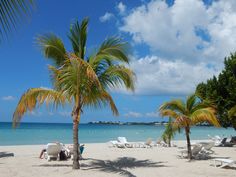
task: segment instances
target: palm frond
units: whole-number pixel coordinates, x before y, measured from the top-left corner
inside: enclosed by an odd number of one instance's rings
[[[197,97],[195,96],[197,95],[193,94],[187,97],[186,105],[186,108],[188,111],[191,110],[196,102]]]
[[[45,88],[33,88],[28,90],[22,95],[22,96],[19,102],[18,103],[13,116],[13,126],[16,127],[20,121],[22,117],[27,111],[31,111],[38,106],[43,105],[41,104],[46,103],[46,105],[49,105],[49,103],[52,103],[54,107],[57,107],[58,105],[62,105],[67,101],[69,101],[62,93],[57,91]]]
[[[163,117],[168,116],[175,119],[179,117],[180,115],[174,111],[170,109],[162,109],[164,110],[160,110],[160,115]]]
[[[203,122],[207,122],[217,127],[220,127],[220,125],[215,115],[215,111],[212,107],[209,107],[205,108],[199,109],[192,113],[190,117],[192,124],[195,125],[198,123]]]
[[[162,110],[168,109],[178,112],[182,114],[185,114],[186,112],[185,105],[182,100],[178,99],[176,99],[169,102],[166,102],[161,105],[159,109],[160,113]]]
[[[236,106],[235,106],[231,108],[228,113],[229,117],[231,117],[236,116]]]
[[[191,125],[191,120],[187,117],[183,115],[181,116],[179,116],[174,120],[173,125],[175,127],[180,128],[178,129],[185,127],[187,127]]]
[[[213,110],[215,114],[216,110],[216,106],[211,102],[204,100],[200,102],[198,102],[194,105],[190,111],[190,114],[196,111],[197,110],[205,108],[212,108],[212,112]]]
[[[135,75],[132,70],[124,66],[119,65],[117,66],[111,66],[106,69],[104,67],[100,74],[98,74],[98,77],[101,83],[104,88],[112,88],[125,86],[126,88],[131,90],[134,91]]]
[[[94,66],[95,66],[95,68],[102,62],[112,63],[113,62],[120,62],[129,63],[130,60],[128,56],[129,50],[129,45],[126,43],[121,41],[121,39],[116,37],[110,37],[103,42],[100,47],[96,54],[94,54],[91,58],[90,56],[89,63]]]
[[[50,33],[50,34],[41,35],[37,37],[36,41],[44,55],[46,56],[44,57],[51,59],[57,67],[59,67],[65,62],[66,56],[66,50],[63,43],[61,39],[54,34]]]
[[[100,91],[100,93],[95,95],[95,97],[88,96],[83,98],[83,104],[87,106],[88,107],[95,107],[100,108],[107,105],[107,103],[108,103],[112,111],[115,116],[118,116],[119,114],[118,110],[110,94],[104,90],[105,91]]]
[[[31,13],[35,5],[34,1],[32,0],[1,0],[0,3],[0,42],[5,38],[8,36],[9,32],[13,31],[11,30],[16,30],[18,24],[26,18],[24,17],[31,15]]]
[[[84,59],[86,50],[87,34],[87,28],[89,20],[88,18],[84,18],[80,25],[77,19],[71,26],[69,35],[68,36],[72,44],[73,50],[75,55],[81,58],[82,59]]]

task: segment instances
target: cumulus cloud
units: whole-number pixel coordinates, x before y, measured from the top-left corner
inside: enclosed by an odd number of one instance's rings
[[[114,16],[112,13],[106,12],[106,13],[98,19],[102,22],[106,22],[112,19]]]
[[[159,58],[156,56],[146,56],[146,57],[138,59],[133,60],[130,65],[136,74],[137,79],[136,86],[136,94],[157,95],[185,95],[194,92],[195,88],[197,84],[210,78],[214,75],[218,74],[218,70],[212,67],[207,66],[205,63],[201,63],[193,65],[182,61],[181,60],[171,61],[165,59]]]
[[[185,62],[181,60],[177,60],[173,61],[162,58],[155,56],[147,56],[142,58],[134,59],[130,62],[130,68],[135,72],[136,76],[135,94],[140,95],[183,95],[190,94],[194,92],[197,85],[198,84],[205,81],[215,75],[219,75],[219,69],[211,66],[205,63],[190,64]],[[126,89],[115,90],[118,92],[127,93]]]
[[[15,97],[11,96],[6,96],[2,97],[2,100],[7,101],[11,101],[15,99]]]
[[[145,44],[149,47],[151,54],[143,57],[137,57],[131,62],[130,66],[135,72],[137,77],[136,94],[165,95],[185,95],[194,92],[196,85],[201,82],[205,81],[214,75],[218,75],[222,68],[224,57],[229,55],[232,52],[236,51],[236,0],[220,1],[214,1],[210,4],[204,4],[204,2],[199,0],[176,0],[173,5],[169,6],[165,1],[153,0],[130,10],[127,16],[123,16],[122,20],[123,24],[119,27],[121,31],[129,34],[132,38],[134,45],[141,45]]]
[[[117,6],[117,8],[119,12],[121,15],[125,13],[126,9],[126,5],[121,2],[119,2]]]
[[[168,6],[165,1],[153,0],[146,4],[135,8],[130,11],[129,15],[123,18],[123,25],[119,28],[124,32],[130,33],[135,43],[144,43],[148,45],[154,54],[158,54],[159,56],[168,58],[170,60],[174,60],[180,58],[186,62],[190,63],[207,62],[215,64],[222,63],[223,58],[231,52],[235,51],[236,47],[236,4],[235,0],[221,1],[214,1],[210,6],[206,6],[203,1],[189,0],[176,0],[172,6]]]

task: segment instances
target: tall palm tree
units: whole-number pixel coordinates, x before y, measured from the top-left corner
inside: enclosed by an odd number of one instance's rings
[[[0,3],[0,43],[6,36],[7,38],[8,33],[14,29],[15,30],[17,26],[17,24],[25,18],[25,15],[29,15],[31,12],[34,6],[34,0],[1,0]]]
[[[20,121],[23,115],[28,111],[32,111],[35,107],[44,103],[49,104],[51,101],[55,107],[62,105],[68,102],[73,104],[72,114],[73,124],[73,142],[74,146],[73,151],[73,169],[77,169],[81,167],[79,166],[78,143],[78,126],[83,108],[87,106],[98,107],[109,104],[114,115],[118,115],[118,111],[112,98],[108,92],[111,89],[116,87],[125,86],[127,89],[134,90],[134,73],[126,66],[129,61],[127,47],[127,43],[122,42],[119,38],[114,38],[114,37],[106,39],[96,51],[91,56],[86,56],[87,27],[89,19],[85,18],[80,25],[77,21],[71,25],[70,32],[68,36],[73,48],[73,53],[67,52],[61,39],[53,34],[47,34],[38,37],[38,43],[42,50],[45,56],[53,61],[53,65],[48,66],[51,72],[51,76],[54,89],[40,88],[36,88],[30,89],[24,93],[19,102],[13,116],[13,125],[16,126]]]
[[[191,145],[190,140],[190,130],[191,126],[195,125],[202,122],[207,122],[213,125],[218,127],[220,126],[218,121],[215,115],[215,111],[216,111],[214,107],[205,102],[200,100],[197,96],[193,94],[193,95],[187,97],[187,98],[186,102],[181,101],[183,100],[177,99],[162,104],[159,109],[161,115],[164,116],[168,116],[173,118],[174,119],[173,123],[175,127],[184,128],[186,136],[188,153],[188,159],[192,159]]]

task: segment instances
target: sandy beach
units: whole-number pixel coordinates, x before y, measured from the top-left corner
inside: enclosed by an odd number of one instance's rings
[[[124,149],[109,147],[107,143],[101,143],[97,144],[86,144],[85,150],[83,154],[84,160],[81,160],[81,170],[72,170],[72,160],[70,159],[66,161],[51,161],[49,162],[45,159],[39,159],[38,157],[40,152],[44,145],[32,145],[10,146],[0,146],[0,152],[5,155],[14,153],[14,157],[10,156],[6,157],[0,157],[0,177],[23,177],[38,176],[57,177],[64,176],[62,177],[71,176],[73,177],[78,176],[96,176],[100,177],[109,176],[130,176],[128,177],[136,176],[140,177],[144,176],[183,177],[221,177],[223,176],[232,177],[236,176],[236,170],[231,168],[229,169],[225,169],[214,167],[212,159],[206,160],[194,160],[190,162],[188,160],[179,158],[179,148],[175,147],[167,148],[163,147],[143,148],[126,148]],[[211,155],[212,158],[227,158],[236,159],[236,147],[213,147],[215,154]],[[184,146],[185,142],[181,141],[175,142],[179,146]]]

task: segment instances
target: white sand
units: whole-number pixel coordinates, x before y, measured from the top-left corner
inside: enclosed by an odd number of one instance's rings
[[[38,157],[41,150],[44,146],[42,145],[6,146],[0,146],[0,152],[14,153],[14,157],[0,157],[0,177],[29,177],[34,176],[41,177],[39,176],[50,177],[65,177],[69,176],[73,177],[84,176],[96,176],[100,177],[121,176],[127,176],[150,177],[154,176],[163,177],[221,177],[236,177],[236,169],[224,169],[212,166],[213,162],[212,160],[195,160],[188,163],[188,160],[177,157],[179,149],[175,147],[169,148],[158,147],[150,148],[128,148],[124,149],[114,148],[109,148],[107,143],[103,143],[99,144],[86,144],[85,150],[83,154],[84,160],[81,161],[81,170],[72,170],[72,160],[62,161],[51,161],[49,162],[45,159],[39,159]],[[211,157],[226,158],[230,157],[236,161],[236,147],[231,148],[223,147],[216,147],[212,149],[216,152]],[[183,142],[178,142],[178,145],[183,145]]]

